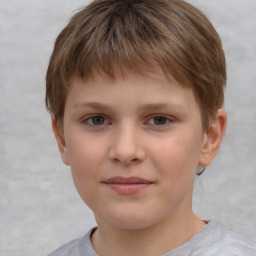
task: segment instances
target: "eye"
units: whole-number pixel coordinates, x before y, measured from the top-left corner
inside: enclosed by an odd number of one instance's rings
[[[162,115],[157,115],[159,116],[155,116],[151,118],[148,122],[150,125],[163,126],[167,124],[172,121],[171,119],[167,117]]]
[[[109,124],[109,122],[104,116],[98,115],[94,115],[96,116],[92,116],[85,119],[84,122],[85,123],[92,126],[99,126]]]

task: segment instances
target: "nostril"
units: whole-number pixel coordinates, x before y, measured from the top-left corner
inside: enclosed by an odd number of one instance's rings
[[[143,145],[139,139],[138,135],[134,127],[130,127],[130,126],[131,125],[127,124],[122,126],[117,129],[115,134],[113,134],[113,135],[109,150],[109,157],[113,162],[118,163],[125,165],[133,164],[141,162],[143,159],[145,154],[144,153]]]
[[[139,161],[139,158],[134,158],[130,161],[135,162]]]
[[[130,165],[137,164],[141,163],[144,159],[144,157],[130,156],[130,157],[126,155],[127,156],[122,155],[121,157],[120,155],[117,157],[110,158],[112,159],[110,160],[116,164],[118,163],[124,166],[128,166]]]

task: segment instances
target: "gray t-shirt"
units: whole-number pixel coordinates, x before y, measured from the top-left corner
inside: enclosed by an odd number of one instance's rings
[[[222,226],[218,221],[212,220],[206,226],[206,227],[192,237],[191,239],[175,249],[161,256],[164,256],[230,256],[256,256],[256,244],[253,243],[235,233],[229,231]],[[47,256],[98,256],[98,255],[93,248],[90,239],[90,235],[93,230],[86,234],[86,235],[79,239],[72,241],[56,250],[56,251]]]

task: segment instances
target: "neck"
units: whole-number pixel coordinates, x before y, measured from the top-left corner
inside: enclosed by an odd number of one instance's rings
[[[171,218],[146,228],[137,230],[122,229],[107,225],[102,225],[99,223],[97,231],[95,231],[92,237],[92,243],[96,251],[101,255],[107,256],[114,255],[128,256],[129,255],[147,255],[145,256],[160,255],[166,253],[178,247],[190,239],[195,234],[201,230],[206,224],[191,212],[190,214],[185,214],[185,216],[180,215],[175,218],[173,215]]]

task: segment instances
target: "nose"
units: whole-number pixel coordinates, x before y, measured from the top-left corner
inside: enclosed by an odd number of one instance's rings
[[[111,139],[111,147],[109,152],[109,156],[112,162],[119,163],[125,166],[129,166],[129,165],[141,163],[144,160],[145,156],[145,150],[144,148],[142,138],[139,129],[134,125],[123,124],[116,128]]]

